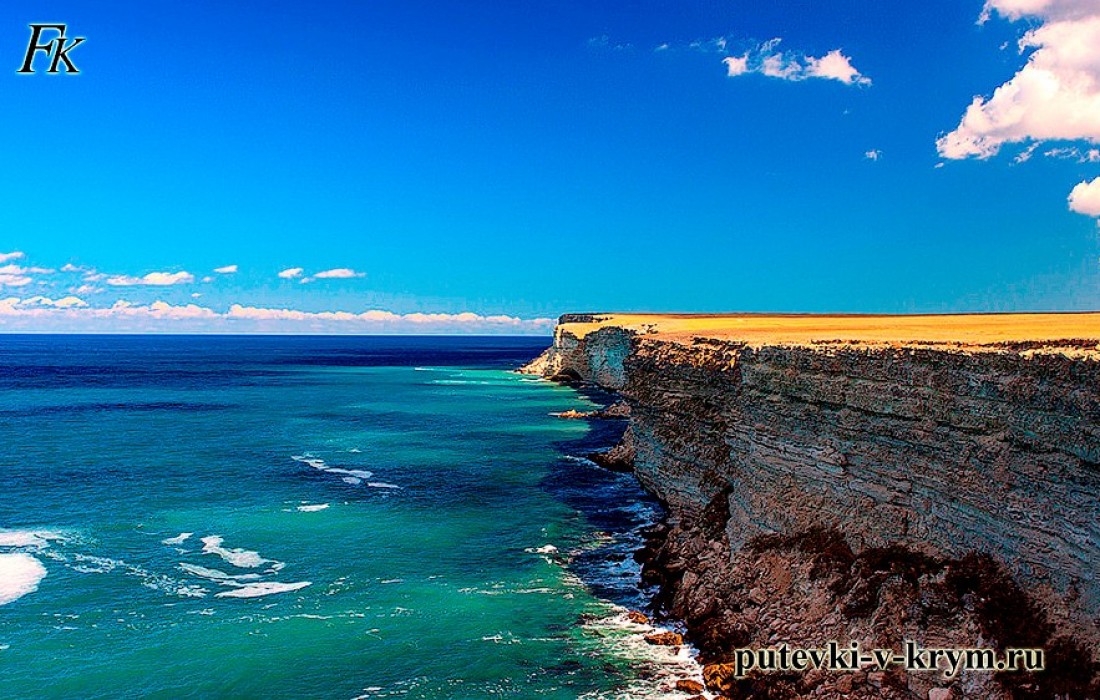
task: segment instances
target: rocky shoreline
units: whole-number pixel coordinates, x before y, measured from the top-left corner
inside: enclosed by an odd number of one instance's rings
[[[1043,352],[1048,342],[1008,348],[859,347],[857,343],[757,344],[701,337],[667,339],[653,327],[608,323],[587,317],[562,317],[553,347],[524,371],[565,382],[590,382],[621,395],[631,419],[622,442],[594,462],[631,471],[668,508],[668,523],[655,529],[638,555],[645,583],[658,585],[657,610],[687,624],[687,639],[699,652],[708,691],[721,698],[1096,698],[1100,685],[1096,655],[1100,540],[1097,536],[1100,402],[1095,340],[1072,341],[1079,353]],[[740,647],[820,647],[826,640],[857,641],[865,648],[898,648],[908,639],[927,647],[1044,648],[1047,669],[1037,673],[964,672],[956,677],[901,671],[763,673],[735,679],[729,653]]]
[[[590,382],[559,378],[595,407],[585,410],[572,409],[549,414],[564,421],[585,421],[589,429],[581,436],[556,445],[563,458],[544,485],[554,496],[584,514],[590,525],[598,529],[589,544],[552,555],[592,593],[610,606],[603,613],[583,615],[577,622],[584,638],[595,641],[602,657],[613,663],[607,669],[620,682],[611,694],[584,694],[581,698],[616,700],[709,700],[713,696],[704,690],[701,665],[697,661],[696,650],[683,638],[684,625],[654,606],[655,586],[641,582],[642,559],[638,552],[649,548],[655,532],[661,529],[666,512],[658,500],[646,493],[629,469],[606,467],[597,462],[620,442],[628,423],[629,407],[614,394]],[[626,660],[628,667],[616,671],[613,666]]]

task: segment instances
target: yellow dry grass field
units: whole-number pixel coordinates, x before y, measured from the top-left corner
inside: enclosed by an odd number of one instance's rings
[[[782,345],[864,344],[875,346],[943,346],[995,350],[1011,345],[1026,344],[1016,350],[1040,350],[1094,356],[1100,348],[1100,312],[1072,313],[970,314],[946,315],[860,315],[762,314],[699,315],[689,314],[593,314],[594,323],[565,323],[561,328],[579,337],[605,326],[621,327],[662,339],[689,342],[696,338],[710,338],[743,342],[751,346]]]

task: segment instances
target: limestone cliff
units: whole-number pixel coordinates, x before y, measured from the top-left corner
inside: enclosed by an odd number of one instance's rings
[[[617,391],[622,389],[625,383],[625,362],[631,348],[630,341],[635,332],[612,326],[597,329],[582,338],[577,337],[569,328],[568,323],[588,321],[595,317],[580,315],[566,315],[555,329],[554,342],[542,355],[520,371],[550,377],[559,376],[563,378],[570,376],[597,384],[607,389]]]
[[[1100,615],[1100,321],[1097,315],[910,318],[842,317],[836,324],[810,317],[619,317],[563,316],[552,348],[527,371],[586,380],[620,391],[632,410],[628,435],[638,479],[669,506],[671,530],[656,555],[651,577],[665,584],[664,599],[676,615],[686,618],[700,648],[716,662],[730,645],[856,639],[889,644],[919,637],[957,646],[1054,645],[1053,664],[1077,680],[1057,680],[1057,672],[1025,678],[967,676],[943,690],[958,697],[1089,697]],[[836,693],[873,696],[926,697],[943,679],[916,676],[885,681],[856,677],[812,680],[794,679],[788,697]],[[733,697],[762,691],[715,677],[713,687]],[[1004,594],[1013,610],[998,610],[990,601]],[[1027,623],[1005,627],[1011,615]]]

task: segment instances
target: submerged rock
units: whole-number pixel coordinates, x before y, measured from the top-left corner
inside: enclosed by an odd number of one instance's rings
[[[605,408],[593,411],[579,411],[575,409],[570,409],[565,411],[552,413],[553,416],[566,419],[620,419],[629,417],[630,413],[629,406],[623,402],[617,402]]]
[[[704,688],[703,684],[693,680],[685,679],[683,680],[678,680],[675,684],[675,689],[682,692],[697,694],[704,692]]]
[[[594,413],[590,412],[583,412],[572,409],[564,411],[550,414],[558,418],[569,419],[582,419],[591,417]]]
[[[628,427],[618,444],[608,451],[588,453],[587,458],[599,465],[612,471],[629,472],[633,469],[635,457],[632,432]]]
[[[667,631],[648,635],[647,634],[644,638],[647,643],[652,645],[669,646],[681,646],[683,643],[683,638],[681,634],[675,632]]]

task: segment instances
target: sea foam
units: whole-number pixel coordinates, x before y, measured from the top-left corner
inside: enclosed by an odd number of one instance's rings
[[[307,454],[305,455],[294,455],[290,458],[320,471],[333,474],[343,475],[342,480],[346,483],[353,485],[358,485],[364,480],[372,477],[373,473],[366,470],[355,470],[328,466],[323,459]]]
[[[291,459],[298,462],[306,464],[311,467],[316,469],[323,470],[327,468],[325,461],[322,459],[314,457],[311,455],[305,454],[307,455],[292,455]]]
[[[217,569],[213,569],[181,562],[179,565],[180,569],[190,574],[226,585],[245,585],[238,583],[239,581],[254,580],[261,578],[259,574],[246,574],[232,575]]]
[[[28,553],[21,553],[0,554],[0,606],[9,603],[37,590],[38,584],[47,574],[45,567],[38,559]]]
[[[0,547],[31,547],[40,549],[48,547],[51,540],[61,540],[66,539],[59,533],[47,530],[0,530]]]
[[[299,590],[308,586],[313,582],[307,581],[290,583],[274,582],[265,582],[249,584],[219,593],[215,596],[221,598],[227,597],[238,598],[253,598]]]
[[[256,568],[266,563],[277,563],[260,556],[257,552],[238,548],[228,549],[221,546],[224,540],[221,536],[214,535],[201,538],[204,553],[215,554],[221,557],[224,561],[240,568]]]
[[[598,617],[586,623],[583,628],[587,636],[598,643],[601,654],[629,661],[632,666],[644,670],[643,679],[632,681],[616,692],[599,694],[587,693],[580,696],[581,700],[680,700],[688,694],[674,689],[675,681],[685,678],[703,683],[702,667],[695,657],[695,650],[689,645],[674,647],[647,644],[645,636],[669,630],[665,627],[635,623],[629,617],[625,608],[613,606],[610,615]],[[703,697],[712,697],[708,692]]]
[[[336,474],[343,474],[363,479],[369,479],[373,474],[372,472],[364,470],[350,470],[339,468],[327,468],[323,471]]]

